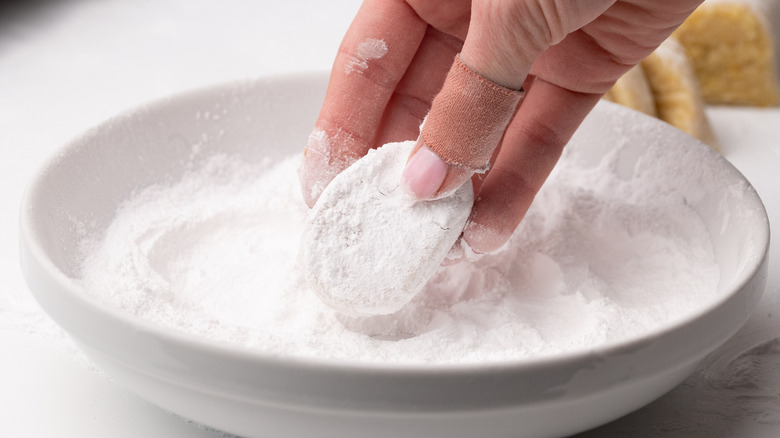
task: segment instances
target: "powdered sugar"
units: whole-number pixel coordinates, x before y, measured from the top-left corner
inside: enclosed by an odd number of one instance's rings
[[[357,73],[361,73],[368,68],[368,61],[382,58],[387,54],[388,48],[384,40],[369,38],[359,43],[356,54],[350,58],[345,67],[346,74]]]
[[[470,181],[450,196],[430,201],[417,201],[401,187],[401,173],[415,142],[409,141],[402,143],[392,143],[373,150],[336,177],[325,189],[310,215],[302,242],[303,267],[308,284],[322,300],[342,313],[355,316],[393,313],[405,305],[425,286],[461,233],[470,212],[473,201],[473,191]]]
[[[323,304],[305,283],[298,248],[308,214],[296,178],[297,157],[271,166],[245,163],[235,157],[214,157],[206,167],[192,172],[175,184],[149,187],[124,203],[106,234],[86,243],[81,282],[88,293],[139,317],[208,338],[277,355],[401,363],[456,363],[512,360],[590,348],[645,333],[694,310],[717,295],[718,271],[704,224],[678,192],[655,189],[659,174],[643,170],[641,160],[628,171],[621,168],[620,145],[614,145],[601,163],[585,166],[568,150],[506,247],[481,259],[440,269],[414,299],[396,313],[369,317],[346,317]]]

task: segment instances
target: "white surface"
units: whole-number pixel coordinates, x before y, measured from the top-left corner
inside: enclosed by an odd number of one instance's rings
[[[22,7],[23,13],[0,12],[0,145],[5,156],[0,161],[0,201],[4,207],[0,216],[0,341],[4,347],[0,362],[0,408],[3,413],[3,431],[9,436],[126,436],[219,437],[165,413],[122,390],[88,365],[32,301],[19,273],[17,257],[17,208],[25,182],[46,156],[77,133],[119,111],[153,98],[201,85],[264,74],[328,68],[341,37],[357,7],[357,2],[216,2],[172,1],[140,2],[114,1],[35,2],[36,7]],[[775,256],[770,259],[768,286],[757,313],[736,337],[712,356],[701,372],[657,402],[614,423],[582,435],[589,437],[675,437],[776,437],[780,432],[776,417],[780,416],[780,353],[773,349],[754,350],[755,346],[778,337],[780,330],[780,274]],[[772,224],[780,222],[780,110],[716,109],[711,113],[726,156],[752,181],[765,202]],[[749,350],[752,370],[745,376],[755,384],[751,391],[714,385],[736,357]],[[776,238],[771,253],[780,251]]]

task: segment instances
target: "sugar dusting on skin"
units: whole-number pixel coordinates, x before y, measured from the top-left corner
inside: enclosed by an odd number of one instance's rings
[[[334,145],[352,145],[355,141],[353,136],[339,128],[330,132],[315,127],[309,135],[306,150],[307,158],[306,162],[307,169],[299,168],[299,176],[301,185],[309,189],[308,198],[313,201],[317,199],[325,188],[325,185],[357,159],[333,153]]]
[[[366,317],[346,317],[325,306],[305,284],[300,263],[299,243],[309,211],[303,202],[296,174],[298,156],[273,164],[249,164],[236,157],[218,156],[173,184],[148,187],[123,203],[106,234],[85,242],[81,281],[85,289],[103,301],[146,319],[204,337],[277,355],[353,360],[377,363],[468,363],[522,359],[591,348],[645,333],[693,311],[717,296],[718,270],[704,224],[679,193],[653,189],[660,175],[639,169],[629,176],[618,173],[619,145],[595,166],[584,166],[566,152],[517,231],[501,250],[475,261],[445,267],[436,272],[419,295],[395,314]]]
[[[380,59],[388,53],[388,47],[384,40],[369,38],[359,43],[356,52],[347,62],[345,68],[346,74],[357,73],[361,73],[369,67],[368,61]]]

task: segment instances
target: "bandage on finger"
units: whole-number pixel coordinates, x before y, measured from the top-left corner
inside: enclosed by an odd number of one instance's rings
[[[431,109],[422,128],[421,137],[426,146],[438,155],[445,162],[471,172],[483,172],[487,171],[492,153],[497,146],[523,95],[523,90],[513,90],[497,84],[478,74],[462,63],[459,57],[455,59],[442,88],[433,101]]]

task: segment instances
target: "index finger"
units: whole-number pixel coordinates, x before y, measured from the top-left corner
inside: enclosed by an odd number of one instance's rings
[[[385,109],[395,89],[413,58],[425,34],[427,25],[404,0],[366,0],[361,6],[342,42],[333,65],[325,100],[306,149],[299,174],[305,201],[311,206],[332,178],[371,148]]]

